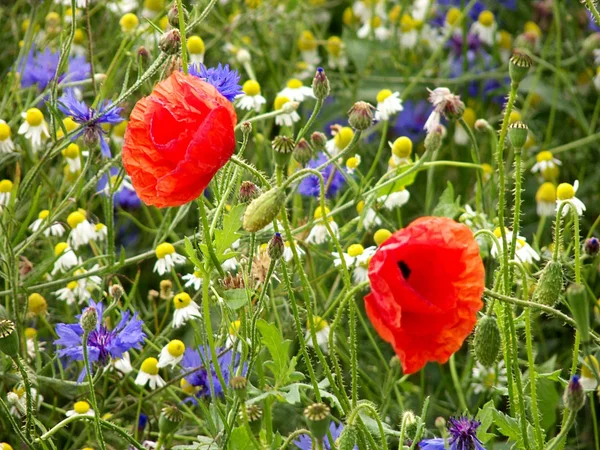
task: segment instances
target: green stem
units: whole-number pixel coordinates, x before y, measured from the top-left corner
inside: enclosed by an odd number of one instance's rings
[[[205,194],[201,194],[197,201],[200,214],[201,223],[205,244],[207,246],[211,261],[214,266],[222,277],[225,275],[224,271],[220,264],[215,252],[212,240],[210,233],[210,227],[209,225],[203,198]]]
[[[368,183],[370,181],[377,167],[380,160],[387,141],[387,137],[389,126],[389,120],[384,120],[383,125],[382,134],[377,152],[372,164],[370,168],[365,177],[365,179]]]
[[[83,346],[82,344],[84,364],[86,373],[86,377],[88,381],[88,385],[90,397],[90,401],[94,414],[94,419],[96,435],[98,439],[101,450],[106,450],[106,446],[104,440],[100,423],[99,418],[100,411],[98,409],[95,393],[95,389],[91,370],[91,366],[89,362],[88,349],[88,342],[89,332],[85,330],[83,337]]]
[[[179,27],[181,39],[181,46],[182,68],[184,74],[188,75],[188,68],[186,38],[186,33],[184,19],[184,10],[182,0],[176,0],[178,15]]]
[[[34,410],[34,400],[32,396],[32,387],[26,369],[20,356],[18,355],[13,358],[13,360],[18,368],[22,378],[26,393],[26,410],[27,408],[26,417],[25,432],[28,439],[32,439],[32,432],[34,432],[33,418]]]
[[[458,398],[460,407],[463,412],[467,412],[469,410],[467,404],[458,376],[456,368],[455,360],[455,356],[456,355],[452,354],[449,360],[449,366],[452,379]]]
[[[471,157],[474,164],[480,165],[479,150],[477,141],[472,129],[468,125],[462,117],[458,120],[460,124],[467,133],[472,144],[471,149]],[[481,171],[477,171],[476,175],[477,177],[476,207],[477,212],[480,213],[484,210],[482,208],[483,204],[482,200],[483,192],[483,180]]]
[[[569,413],[562,427],[560,432],[551,442],[546,448],[546,450],[553,450],[561,447],[562,442],[566,437],[568,433],[573,425],[575,421],[576,415],[576,411],[569,410]]]
[[[298,143],[311,126],[312,126],[316,119],[322,107],[323,103],[323,99],[317,99],[313,110],[308,120],[302,129],[298,133],[295,140],[296,146]]]

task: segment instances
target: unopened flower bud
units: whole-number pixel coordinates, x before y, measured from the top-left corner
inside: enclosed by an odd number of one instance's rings
[[[370,104],[363,101],[359,101],[354,104],[348,112],[349,118],[349,122],[350,126],[356,130],[362,131],[368,129],[372,125],[373,121],[373,112],[375,108]]]
[[[338,450],[353,450],[355,447],[357,439],[357,432],[355,424],[347,424],[344,428],[339,438]]]
[[[585,403],[585,392],[579,380],[579,375],[574,375],[571,379],[565,391],[563,396],[563,400],[565,407],[572,411],[577,411],[582,408]]]
[[[404,412],[402,416],[402,422],[404,425],[405,437],[412,438],[416,434],[418,422],[417,418],[413,412],[409,410]]]
[[[586,343],[589,341],[590,331],[590,311],[586,288],[581,284],[571,284],[567,289],[566,293],[567,301],[581,337],[581,342]]]
[[[179,17],[177,4],[178,3],[174,2],[169,10],[167,16],[169,24],[174,28],[179,28]],[[187,22],[189,17],[189,13],[182,4],[183,13],[184,17],[184,22]]]
[[[528,72],[532,64],[532,60],[530,56],[523,52],[519,51],[515,51],[511,57],[509,63],[509,74],[512,82],[518,84],[524,79]]]
[[[280,233],[275,233],[269,242],[267,248],[267,252],[271,260],[276,261],[280,259],[283,255],[284,249],[284,243]]]
[[[124,290],[121,285],[115,284],[110,287],[109,292],[110,290],[110,296],[114,298],[116,302],[117,301],[124,295]]]
[[[439,429],[440,430],[444,430],[446,427],[446,421],[444,417],[443,417],[440,416],[435,419],[435,427]]]
[[[260,188],[250,181],[243,181],[240,186],[239,196],[238,196],[240,203],[248,203],[260,196],[261,192]]]
[[[425,150],[432,153],[440,149],[441,147],[444,136],[445,132],[444,126],[439,125],[429,132],[426,137],[424,142]]]
[[[32,293],[28,299],[28,314],[34,316],[42,315],[46,314],[47,310],[47,303],[44,297],[38,293]]]
[[[584,252],[588,255],[592,257],[594,257],[599,253],[600,249],[600,241],[599,239],[595,237],[591,237],[585,241],[583,246]]]
[[[320,132],[313,132],[311,136],[311,141],[313,145],[317,151],[323,151],[326,147],[327,139],[324,133]]]
[[[273,221],[277,216],[285,203],[285,191],[276,187],[262,194],[251,202],[248,206],[244,215],[243,224],[243,228],[247,231],[253,233],[261,230]]]
[[[173,433],[178,427],[183,420],[183,414],[176,405],[170,404],[162,408],[159,418],[159,433],[165,435],[169,435]]]
[[[173,29],[164,33],[161,37],[158,45],[161,51],[169,55],[176,55],[180,52],[181,46],[181,37],[180,33],[178,29]]]
[[[330,409],[325,403],[313,403],[304,410],[304,415],[307,421],[309,429],[316,440],[320,441],[323,439],[329,428],[330,422]]]
[[[293,152],[293,157],[296,161],[304,166],[311,160],[312,156],[312,150],[309,143],[303,137],[298,143],[295,148]]]
[[[161,280],[160,285],[160,298],[164,300],[169,300],[173,297],[172,288],[172,282],[169,280]]]
[[[248,135],[251,133],[253,128],[251,122],[247,121],[243,121],[245,122],[242,122],[241,127],[242,134],[247,136]]]
[[[330,86],[329,81],[323,69],[320,67],[318,67],[315,76],[312,82],[312,87],[314,96],[318,99],[324,100],[329,94],[330,90]]]
[[[272,147],[275,152],[275,161],[277,165],[282,167],[286,166],[293,151],[295,147],[295,144],[293,138],[286,136],[280,136],[275,137],[272,142]]]
[[[98,320],[98,313],[96,307],[92,306],[88,306],[90,307],[85,308],[80,318],[80,325],[84,332],[89,333],[97,328]]]
[[[558,301],[563,291],[563,277],[562,266],[560,262],[552,260],[550,260],[543,270],[533,295],[533,301],[542,304],[549,306],[554,306]]]
[[[246,378],[242,376],[237,376],[232,378],[230,384],[236,396],[238,397],[241,402],[245,401],[247,394],[247,387],[248,383]]]
[[[19,351],[19,343],[18,336],[16,330],[15,324],[10,320],[0,320],[0,351],[13,358],[17,356]]]
[[[159,293],[159,292],[153,289],[152,289],[148,291],[147,297],[148,301],[152,302],[158,300],[160,294]]]
[[[490,316],[484,316],[479,322],[475,331],[473,342],[473,347],[476,359],[486,368],[492,367],[496,362],[501,345],[500,331],[496,319]]]
[[[137,50],[137,55],[140,59],[141,57],[142,62],[147,62],[151,59],[151,54],[149,50],[144,46],[140,46]]]
[[[488,121],[484,119],[477,119],[474,125],[474,129],[479,132],[485,132],[490,130],[490,128],[493,132],[493,128],[490,125]]]
[[[527,125],[520,121],[517,121],[509,125],[508,132],[508,137],[514,149],[521,149],[525,144],[527,140],[528,134],[528,129]]]

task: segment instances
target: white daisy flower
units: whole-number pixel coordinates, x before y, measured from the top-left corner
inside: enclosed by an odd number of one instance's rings
[[[312,87],[304,86],[301,80],[297,79],[292,79],[287,82],[286,88],[285,88],[277,95],[287,98],[291,101],[301,102],[308,98],[314,98]]]
[[[68,240],[69,244],[76,250],[81,246],[87,244],[96,237],[96,230],[94,225],[87,220],[85,211],[81,209],[70,214],[67,219],[67,222],[71,228]]]
[[[556,188],[554,184],[550,182],[544,182],[539,188],[536,194],[536,200],[537,212],[538,216],[543,217],[554,217],[556,210],[556,203],[557,197]]]
[[[10,204],[11,195],[13,188],[13,182],[7,179],[5,179],[0,181],[0,212],[7,206]]]
[[[157,367],[161,368],[169,366],[174,367],[182,360],[185,350],[185,346],[183,342],[179,340],[175,339],[170,341],[167,345],[163,347],[159,355],[159,361]]]
[[[345,69],[348,65],[348,59],[346,53],[344,49],[344,44],[342,40],[337,36],[332,36],[328,38],[326,46],[328,54],[328,64],[331,69]]]
[[[533,264],[534,261],[539,261],[540,257],[534,249],[526,242],[526,238],[517,235],[515,254],[515,259],[522,263]],[[512,241],[513,232],[506,229],[507,248],[509,252]],[[492,257],[497,258],[501,249],[498,249],[495,241],[492,246],[491,253]],[[499,227],[494,230],[494,234],[498,239],[502,246],[501,237],[501,231]]]
[[[108,230],[106,226],[102,223],[98,223],[93,226],[94,228],[94,236],[92,240],[99,242],[105,241],[107,237],[108,233]]]
[[[472,371],[473,385],[475,394],[486,393],[490,393],[496,390],[504,390],[508,379],[504,361],[500,359],[497,364],[489,368],[484,367],[481,363],[477,362]]]
[[[204,63],[205,47],[204,42],[201,37],[196,35],[191,36],[187,37],[186,45],[189,55],[190,62],[198,64]]]
[[[346,161],[346,169],[347,173],[352,174],[356,171],[359,166],[361,162],[361,158],[359,154],[354,154],[354,156],[349,157]]]
[[[169,243],[162,243],[156,247],[155,254],[156,252],[157,261],[154,267],[154,271],[161,275],[161,276],[171,271],[171,269],[177,265],[185,264],[186,260],[184,256],[178,254],[175,250],[174,246]]]
[[[261,89],[260,85],[257,81],[253,80],[248,80],[242,85],[243,94],[240,94],[236,99],[237,105],[240,109],[245,110],[252,110],[259,112],[262,106],[266,103],[266,99],[261,95]]]
[[[417,27],[418,21],[414,19],[408,14],[403,14],[400,20],[400,38],[399,42],[401,48],[410,50],[416,47],[419,40],[419,34],[416,27]]]
[[[25,331],[27,350],[27,354],[30,360],[35,359],[37,351],[41,352],[45,351],[45,342],[37,341],[37,330],[34,328],[26,328]]]
[[[54,294],[60,300],[65,302],[69,305],[75,304],[77,300],[76,290],[78,286],[77,281],[71,281],[63,288],[57,290]]]
[[[18,134],[24,135],[24,137],[30,141],[34,153],[37,152],[42,145],[42,141],[50,137],[50,136],[47,124],[41,111],[37,108],[31,108],[21,114],[22,118],[26,120],[19,126]]]
[[[288,98],[282,95],[278,95],[275,100],[274,105],[275,110],[283,110],[283,113],[276,116],[275,119],[276,124],[280,126],[284,125],[290,127],[295,123],[299,121],[300,117],[296,110],[298,106],[298,103],[292,101]]]
[[[474,34],[478,37],[481,42],[489,46],[493,45],[496,39],[497,29],[497,25],[495,21],[494,14],[490,11],[485,10],[480,13],[477,22],[473,23],[471,27],[470,32]]]
[[[56,222],[48,226],[44,229],[43,234],[47,237],[51,236],[59,237],[63,235],[65,231],[65,229],[62,224]],[[37,232],[43,224],[45,227],[45,222],[49,216],[49,210],[42,210],[38,215],[38,219],[32,222],[28,228],[31,232]]]
[[[55,257],[57,257],[51,274],[54,275],[59,272],[68,272],[72,268],[78,265],[80,262],[72,249],[67,242],[61,242],[56,245],[54,249]]]
[[[314,219],[317,223],[313,225],[308,237],[307,237],[305,242],[319,245],[330,240],[330,237],[326,226],[322,222],[323,214],[320,207],[316,207],[314,214]],[[336,236],[339,236],[339,228],[337,224],[334,220],[332,216],[327,217],[330,227],[333,232]],[[325,207],[324,216],[328,216],[330,212],[329,208]]]
[[[413,150],[413,145],[412,141],[409,137],[405,136],[401,136],[392,143],[388,142],[391,148],[392,154],[392,164],[390,164],[392,170],[401,165],[406,164],[411,162],[411,157]]]
[[[350,143],[354,137],[354,130],[350,127],[342,127],[338,125],[331,126],[331,133],[333,137],[326,142],[326,150],[330,155],[335,156],[347,147]]]
[[[118,1],[109,2],[105,5],[109,10],[116,14],[123,14],[131,12],[137,9],[138,5],[138,0],[116,0]]]
[[[390,30],[384,26],[381,18],[375,15],[370,21],[366,23],[359,29],[357,33],[357,37],[364,39],[369,37],[373,31],[375,38],[380,41],[386,41],[390,36]]]
[[[579,199],[575,195],[578,189],[579,185],[578,179],[572,185],[568,183],[563,183],[559,184],[556,191],[557,195],[556,207],[558,211],[558,208],[564,203],[568,201],[574,206],[578,215],[581,216],[586,209],[585,204]],[[562,213],[563,217],[567,215],[570,209],[570,205],[568,205],[563,208]]]
[[[124,352],[121,358],[115,359],[111,359],[105,369],[105,371],[109,370],[114,371],[121,377],[128,374],[134,370],[131,364],[129,352]]]
[[[313,327],[315,331],[317,343],[324,353],[329,354],[329,335],[330,327],[327,321],[316,315],[313,318]],[[314,348],[314,345],[311,332],[310,330],[311,326],[310,322],[307,321],[307,330],[305,336],[305,340],[307,345]]]
[[[142,17],[150,19],[153,19],[165,10],[165,4],[164,0],[144,0],[143,4]]]
[[[241,324],[240,320],[234,320],[230,325],[225,343],[225,347],[230,348],[235,348],[238,353],[242,353],[242,347],[243,343],[242,341],[242,337],[240,336]],[[248,338],[246,338],[246,342],[249,347],[251,344],[251,340]]]
[[[542,173],[549,169],[553,169],[560,165],[562,165],[561,161],[553,157],[553,154],[549,151],[540,151],[536,156],[536,162],[533,166],[531,170],[532,173],[536,173],[538,172]]]
[[[321,60],[318,53],[318,45],[317,41],[315,37],[311,31],[305,30],[301,34],[298,40],[297,44],[300,55],[303,61],[307,63],[308,65],[315,66],[319,64]]]
[[[77,416],[89,416],[93,417],[95,414],[88,402],[84,401],[79,401],[74,404],[73,409],[66,412],[66,417]]]
[[[371,229],[374,225],[378,226],[382,224],[382,220],[378,217],[377,213],[374,209],[370,207],[363,213],[365,202],[361,200],[357,205],[356,209],[358,213],[361,217],[363,222],[363,226],[367,229]]]
[[[24,417],[27,413],[27,395],[25,387],[20,383],[7,394],[7,401],[10,406],[11,404],[10,414],[17,417]],[[43,401],[43,396],[38,395],[37,388],[31,387],[31,395],[37,408],[40,406]]]
[[[186,323],[190,318],[202,318],[201,314],[199,310],[199,306],[195,303],[187,293],[183,292],[174,296],[173,301],[175,308],[173,315],[173,327],[178,328]]]
[[[380,0],[369,0],[365,1],[361,0],[356,2],[352,6],[352,12],[362,23],[369,22],[371,18],[374,10],[376,16],[386,16],[386,10],[384,2]],[[373,6],[373,2],[375,3]]]
[[[404,188],[399,189],[399,190],[383,196],[379,197],[378,200],[382,202],[382,206],[384,209],[391,210],[395,208],[400,207],[404,205],[409,201],[410,195],[409,191]]]
[[[155,357],[149,357],[144,360],[139,371],[137,376],[135,380],[136,385],[144,386],[148,383],[151,390],[157,389],[155,388],[163,387],[166,383],[159,374],[158,361]]]
[[[286,241],[284,244],[284,249],[283,254],[282,256],[285,262],[290,262],[293,258],[293,252],[290,246],[290,242]],[[299,246],[295,241],[296,246],[296,250],[300,259],[305,255],[305,251],[303,250],[301,246]]]
[[[14,144],[11,137],[12,135],[11,129],[5,121],[0,119],[0,153],[10,153],[14,151]]]
[[[193,287],[196,291],[199,290],[202,284],[203,280],[203,275],[201,271],[197,270],[192,273],[181,276],[183,277],[181,278],[187,282],[183,286],[187,288],[189,287]]]
[[[581,373],[580,382],[584,390],[589,391],[594,391],[598,386],[598,381],[597,376],[600,376],[600,366],[597,359],[592,355],[588,355],[590,356],[585,357],[584,362],[581,366]]]
[[[399,97],[399,92],[393,92],[388,89],[382,89],[377,95],[377,108],[375,114],[375,120],[379,121],[384,120],[389,120],[390,116],[398,112],[403,110],[402,101]]]

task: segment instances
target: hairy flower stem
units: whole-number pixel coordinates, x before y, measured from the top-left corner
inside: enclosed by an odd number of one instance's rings
[[[298,133],[295,140],[296,146],[298,143],[314,123],[322,107],[323,103],[323,99],[317,99],[313,110],[309,118],[306,123]]]
[[[22,378],[25,389],[26,401],[26,417],[25,432],[28,439],[32,438],[35,432],[35,428],[33,423],[34,405],[34,400],[32,396],[32,391],[31,382],[27,373],[26,368],[20,356],[18,355],[12,358],[20,373]]]
[[[462,117],[459,120],[460,125],[461,125],[468,135],[471,142],[471,157],[474,164],[480,165],[479,150],[476,138],[472,130],[465,121]],[[482,173],[479,169],[476,173],[477,180],[476,203],[476,209],[478,213],[483,213],[483,178]]]
[[[90,401],[94,414],[93,419],[94,417],[95,431],[101,450],[106,450],[106,447],[99,419],[99,410],[97,404],[94,385],[88,353],[88,342],[89,332],[85,331],[83,335],[83,346],[82,344],[84,364],[86,375],[87,378],[90,397]]]
[[[383,120],[383,127],[381,132],[382,134],[377,152],[370,168],[365,177],[367,181],[371,180],[380,160],[387,141],[387,137],[389,126],[389,120]]]
[[[522,166],[521,159],[522,152],[521,148],[515,149],[515,164],[514,181],[515,185],[514,198],[514,202],[513,225],[512,223],[513,230],[510,248],[510,261],[515,260],[515,255],[517,243],[517,239],[520,227],[521,205],[522,181]],[[511,264],[509,282],[512,287],[514,277],[514,272]]]
[[[242,416],[245,428],[248,435],[254,447],[258,450],[262,450],[263,447],[261,445],[257,440],[252,431],[250,424],[246,406],[245,402],[241,402],[241,408]],[[160,448],[157,449],[160,450]]]
[[[575,422],[577,412],[572,410],[568,410],[568,415],[564,415],[565,419],[563,422],[560,433],[553,439],[545,449],[546,450],[553,450],[558,449],[563,447],[562,441],[563,442],[571,428]]]
[[[182,0],[176,0],[177,7],[178,13],[178,18],[181,41],[181,51],[182,69],[184,74],[188,75],[188,60],[186,40],[186,32],[184,20],[184,10]]]

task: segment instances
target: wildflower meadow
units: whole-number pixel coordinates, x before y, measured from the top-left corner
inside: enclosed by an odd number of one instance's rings
[[[0,0],[0,450],[311,450],[600,450],[600,4],[589,0]]]

